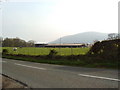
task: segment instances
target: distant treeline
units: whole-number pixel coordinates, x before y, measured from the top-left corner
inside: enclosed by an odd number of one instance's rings
[[[35,41],[31,40],[30,39],[27,43],[26,41],[19,38],[6,38],[4,39],[0,38],[0,46],[5,47],[34,47],[34,45]]]

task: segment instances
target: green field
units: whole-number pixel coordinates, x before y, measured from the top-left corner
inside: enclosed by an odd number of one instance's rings
[[[19,48],[18,46],[17,51],[13,51],[13,47],[4,47],[1,49],[7,49],[9,54],[16,54],[31,55],[48,55],[51,49],[52,50],[53,49],[57,51],[58,52],[57,55],[63,55],[61,56],[68,55],[78,55],[82,54],[82,55],[86,54],[89,50],[91,48],[43,48],[29,47],[25,47]]]

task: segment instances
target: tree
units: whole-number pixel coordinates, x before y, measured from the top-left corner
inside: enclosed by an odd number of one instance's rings
[[[119,38],[119,34],[114,33],[110,33],[109,35],[108,33],[108,40],[112,40],[117,39]]]
[[[17,37],[15,38],[5,38],[5,39],[0,42],[2,42],[2,46],[5,47],[27,47],[25,46],[29,47],[33,47],[35,42],[36,41],[31,40],[27,42],[26,41],[21,39]]]
[[[30,40],[27,42],[27,46],[30,47],[34,47],[35,43],[35,41],[34,40]]]
[[[11,41],[11,39],[7,38],[6,37],[3,41],[2,46],[5,47],[11,47],[13,45]]]
[[[1,36],[0,39],[0,47],[2,47],[3,38]]]

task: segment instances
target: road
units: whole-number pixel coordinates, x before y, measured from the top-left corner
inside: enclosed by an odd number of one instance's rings
[[[118,82],[120,82],[120,81],[118,78],[118,72],[117,70],[107,69],[101,69],[91,68],[75,67],[60,65],[45,64],[37,63],[22,61],[6,59],[4,59],[0,62],[2,62],[2,73],[20,81],[27,84],[29,86],[33,88],[118,88]]]

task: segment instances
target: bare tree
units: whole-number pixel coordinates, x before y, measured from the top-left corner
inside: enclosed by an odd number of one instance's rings
[[[109,35],[108,33],[108,40],[112,40],[117,39],[119,38],[119,34],[114,33],[110,33]]]
[[[30,40],[27,42],[27,46],[30,47],[34,47],[35,43],[35,41],[34,40]]]

